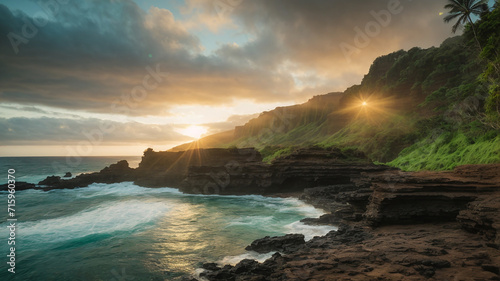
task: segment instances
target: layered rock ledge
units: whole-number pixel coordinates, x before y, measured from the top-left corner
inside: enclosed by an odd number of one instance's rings
[[[303,220],[313,224],[341,224],[339,230],[303,243],[297,243],[294,251],[279,251],[263,263],[245,260],[234,266],[217,267],[202,273],[203,277],[209,280],[500,280],[500,164],[487,165],[467,165],[448,172],[417,172],[413,173],[390,170],[363,173],[351,177],[351,183],[325,186],[306,189],[301,199],[326,210],[330,213],[320,218]],[[282,241],[277,237],[266,240],[266,245],[275,241]]]
[[[95,173],[83,174],[71,179],[64,179],[54,176],[49,177],[38,184],[45,189],[50,189],[84,187],[92,183],[109,183],[131,181],[141,186],[148,187],[174,187],[186,193],[203,194],[230,194],[234,195],[249,194],[267,194],[302,192],[306,188],[336,184],[349,184],[352,177],[356,177],[366,172],[370,173],[391,170],[386,166],[372,164],[364,155],[354,151],[341,151],[337,149],[323,149],[317,148],[301,149],[286,157],[280,158],[270,164],[263,163],[261,154],[253,148],[238,149],[197,149],[180,152],[155,152],[151,150],[146,150],[138,168],[131,169],[126,161],[121,161]]]

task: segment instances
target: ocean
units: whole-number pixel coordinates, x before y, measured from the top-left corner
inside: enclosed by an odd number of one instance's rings
[[[85,188],[47,191],[29,190],[16,192],[15,274],[7,271],[10,251],[7,206],[8,192],[3,191],[1,195],[5,219],[0,226],[1,264],[0,280],[73,280],[180,280],[197,274],[202,263],[213,262],[235,264],[246,257],[262,261],[272,255],[248,252],[243,249],[254,240],[266,236],[283,235],[289,233],[303,233],[308,240],[317,235],[323,235],[336,228],[329,226],[308,226],[298,222],[304,217],[319,217],[324,212],[293,198],[273,198],[253,195],[245,196],[189,195],[169,187],[157,188],[144,188],[129,182],[112,184],[94,184]],[[127,159],[133,168],[140,162],[140,157],[83,157],[78,165],[69,165],[65,158],[49,157],[2,157],[0,162],[4,175],[2,183],[7,183],[7,169],[15,169],[16,180],[35,183],[49,175],[60,175],[68,172],[54,167],[70,167],[74,176],[80,173],[96,171],[119,160]]]

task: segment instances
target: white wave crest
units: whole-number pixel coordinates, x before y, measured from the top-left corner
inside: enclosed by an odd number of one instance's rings
[[[319,226],[313,225],[307,225],[299,221],[283,226],[287,230],[286,233],[302,234],[305,236],[305,240],[308,241],[316,236],[323,236],[333,230],[337,230],[338,228],[334,226],[326,225]]]
[[[216,263],[221,266],[228,264],[235,266],[233,265],[235,265],[244,259],[250,259],[255,260],[262,263],[263,262],[268,259],[272,257],[272,256],[275,252],[268,253],[264,254],[260,254],[256,252],[252,251],[250,251],[243,254],[235,256],[227,256],[225,257],[221,260]]]
[[[129,200],[125,201],[115,201],[89,208],[74,215],[32,222],[24,222],[20,223],[18,232],[19,238],[38,243],[55,242],[79,238],[95,234],[109,234],[121,231],[133,232],[139,230],[141,226],[154,221],[161,217],[168,211],[168,207],[165,203],[159,202],[151,202],[135,200]]]

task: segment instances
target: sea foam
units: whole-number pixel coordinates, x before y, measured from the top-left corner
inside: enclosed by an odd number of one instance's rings
[[[287,233],[295,233],[302,234],[305,236],[305,240],[308,241],[315,237],[316,236],[323,236],[333,230],[337,230],[338,228],[333,226],[327,225],[320,226],[312,225],[307,225],[299,221],[284,226],[284,229],[285,227]]]
[[[179,191],[177,189],[165,187],[163,188],[149,188],[143,187],[136,185],[131,182],[120,182],[122,183],[105,184],[99,183],[95,183],[88,186],[89,187],[75,189],[77,196],[81,198],[89,198],[109,195],[116,196],[125,196],[148,195],[152,195],[164,193],[177,194],[183,194]],[[65,192],[72,192],[72,190],[62,190]]]
[[[89,208],[74,215],[32,222],[21,222],[19,225],[19,238],[27,242],[38,243],[51,243],[80,238],[91,235],[100,234],[111,234],[122,231],[129,233],[135,232],[145,228],[144,226],[158,219],[168,212],[168,206],[163,202],[131,200],[124,201],[110,201],[104,204]]]
[[[227,256],[216,263],[220,266],[222,266],[228,264],[235,266],[233,265],[235,265],[244,259],[250,259],[255,260],[262,263],[263,262],[268,259],[272,257],[272,256],[275,252],[268,253],[262,254],[252,251],[249,251],[245,253],[240,255],[232,256]]]

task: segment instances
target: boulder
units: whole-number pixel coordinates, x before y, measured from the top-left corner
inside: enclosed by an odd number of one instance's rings
[[[38,183],[38,185],[48,186],[52,186],[60,184],[61,180],[61,177],[57,176],[48,176],[48,177]]]
[[[295,251],[305,244],[304,235],[300,234],[288,234],[284,236],[269,237],[269,236],[253,241],[248,247],[244,248],[249,251],[254,251],[259,253],[280,252],[285,253],[289,253]]]

